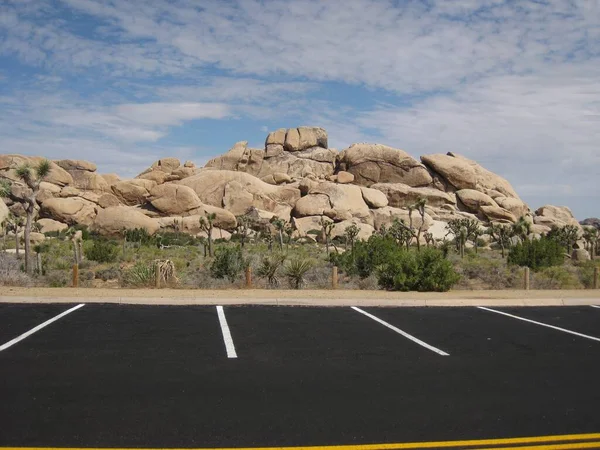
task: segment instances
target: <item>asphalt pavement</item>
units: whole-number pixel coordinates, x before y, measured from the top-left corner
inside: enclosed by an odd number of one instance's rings
[[[83,304],[58,305],[1,304],[0,309],[0,447],[139,448],[199,448],[351,445],[533,437],[524,446],[529,446],[546,436],[600,433],[600,309],[589,306],[529,308],[427,308],[224,306],[221,318],[216,306],[159,306]],[[593,448],[600,447],[600,435],[563,438],[563,447],[536,448]]]

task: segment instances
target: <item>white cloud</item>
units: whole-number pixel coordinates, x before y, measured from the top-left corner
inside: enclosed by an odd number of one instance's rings
[[[44,74],[31,86],[20,86],[8,69],[2,72],[0,131],[5,137],[36,140],[39,136],[55,136],[96,141],[99,150],[107,138],[117,149],[140,142],[155,143],[168,136],[171,129],[197,119],[250,119],[266,123],[312,124],[327,127],[332,146],[342,147],[356,141],[379,141],[405,149],[414,155],[451,150],[462,152],[507,177],[533,202],[571,198],[581,211],[590,211],[589,198],[596,195],[600,110],[600,3],[595,0],[512,1],[508,0],[327,0],[214,1],[176,0],[7,0],[0,4],[0,54],[39,69]],[[100,93],[80,93],[63,80],[81,75],[77,82],[89,87],[96,79],[105,89]],[[86,24],[85,31],[60,15],[58,6],[72,9]],[[352,85],[359,98],[344,98],[343,86]],[[328,82],[337,82],[341,93],[331,94]],[[387,101],[373,106],[370,97]]]

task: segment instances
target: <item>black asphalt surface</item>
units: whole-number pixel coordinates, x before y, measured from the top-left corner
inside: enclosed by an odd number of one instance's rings
[[[94,305],[88,304],[0,353],[0,447],[229,447],[323,445],[476,439],[600,432],[600,343],[472,307],[450,308],[363,308],[368,312],[451,355],[442,357],[349,308],[322,308],[258,306],[224,307],[238,357],[228,360],[215,307]],[[600,338],[600,309],[585,307],[493,308],[510,313]],[[72,306],[68,305],[0,305],[0,345]]]

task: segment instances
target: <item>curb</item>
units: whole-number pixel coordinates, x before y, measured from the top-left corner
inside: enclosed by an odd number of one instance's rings
[[[86,299],[75,297],[39,297],[17,296],[0,296],[0,303],[27,304],[80,303],[143,305],[239,305],[302,306],[306,307],[313,306],[341,307],[356,306],[387,307],[462,307],[485,306],[525,307],[540,306],[577,306],[600,305],[600,298],[552,298],[518,299],[485,298],[453,299],[361,299],[293,298],[274,298],[268,299],[232,298],[175,297],[163,298],[133,297],[93,297]]]

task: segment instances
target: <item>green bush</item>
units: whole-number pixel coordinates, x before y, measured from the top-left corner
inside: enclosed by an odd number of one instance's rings
[[[578,268],[579,279],[583,286],[587,289],[593,288],[594,270],[595,266],[600,266],[600,260],[596,260],[594,261],[588,261],[578,264],[577,268]]]
[[[563,265],[564,259],[564,249],[558,241],[554,239],[543,236],[539,239],[527,240],[512,247],[509,252],[508,259],[509,264],[528,267],[535,271],[548,267]]]
[[[388,290],[411,291],[437,291],[442,292],[447,291],[461,278],[455,271],[450,261],[444,258],[443,253],[436,249],[426,248],[418,252],[411,252],[398,249],[393,255],[377,269],[378,282],[381,287]]]
[[[220,279],[225,278],[229,279],[233,283],[237,279],[243,270],[248,266],[249,262],[243,255],[240,247],[222,247],[216,250],[214,259],[210,267],[210,272],[212,277]]]
[[[95,278],[100,279],[104,281],[119,279],[120,275],[120,270],[118,266],[112,266],[107,268],[95,271]]]
[[[345,272],[350,275],[358,275],[362,278],[366,278],[374,273],[376,268],[388,261],[391,256],[398,252],[399,247],[393,238],[379,235],[373,235],[366,241],[360,241],[355,243],[353,251],[344,253],[340,255],[332,254],[330,258],[331,262],[339,267]]]
[[[566,266],[560,267],[554,266],[542,269],[534,275],[532,284],[535,289],[580,289],[583,287],[577,275],[577,269],[572,266]]]
[[[130,287],[150,287],[154,285],[155,277],[155,265],[151,263],[152,264],[137,263],[137,264],[123,273],[123,285]]]
[[[103,263],[107,263],[116,261],[118,257],[119,253],[119,248],[116,243],[112,241],[100,240],[94,240],[91,246],[87,246],[84,248],[84,252],[87,259],[98,262]]]
[[[285,254],[275,254],[268,256],[264,256],[256,272],[257,276],[260,278],[264,278],[271,287],[279,286],[279,273],[282,265],[286,258]]]

